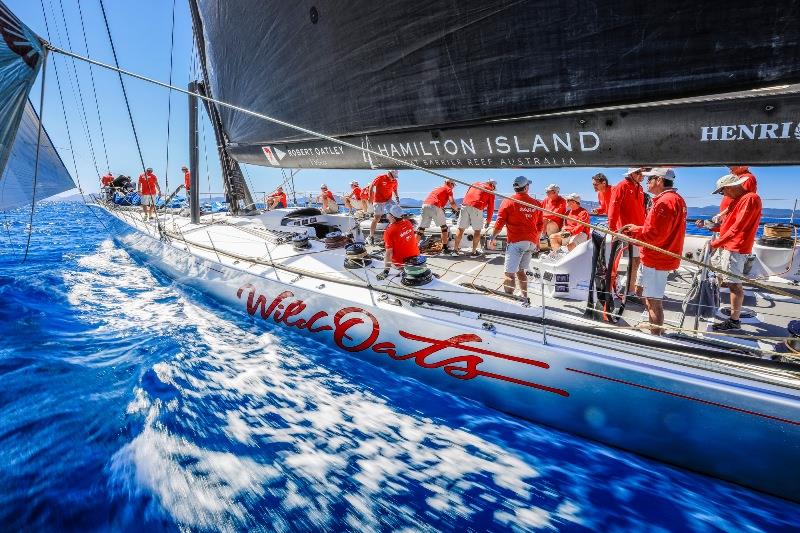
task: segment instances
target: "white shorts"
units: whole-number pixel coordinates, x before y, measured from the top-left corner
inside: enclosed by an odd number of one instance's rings
[[[419,230],[424,230],[428,228],[431,221],[434,221],[436,225],[440,227],[446,225],[446,218],[444,210],[440,207],[433,205],[425,204],[422,206],[421,219]]]
[[[335,214],[339,212],[339,205],[334,202],[330,202],[327,208],[323,208],[321,209],[323,213],[330,214]]]
[[[576,235],[571,235],[566,239],[566,244],[572,244],[577,245],[587,241],[589,237],[583,232]]]
[[[142,206],[154,206],[155,204],[155,200],[154,202],[155,195],[145,195],[144,194],[140,195],[141,202],[140,200],[140,202]]]
[[[666,287],[668,275],[670,271],[664,270],[658,270],[644,265],[640,263],[637,275],[637,287],[642,287],[642,298],[663,299]]]
[[[529,270],[533,252],[537,250],[537,246],[530,241],[520,241],[512,243],[508,243],[505,255],[505,261],[504,265],[506,273],[514,273]]]
[[[373,209],[374,215],[379,216],[386,214],[388,214],[389,210],[393,203],[389,201],[385,202],[377,202],[373,203]]]
[[[711,257],[711,265],[717,268],[740,276],[744,276],[744,271],[747,255],[727,250],[722,248],[717,248]],[[739,284],[743,283],[741,279],[727,276],[723,274],[717,274],[718,279],[722,282],[734,284]]]
[[[483,211],[471,206],[466,205],[462,205],[459,214],[457,223],[459,229],[466,229],[469,227],[479,231],[483,229],[484,220]]]

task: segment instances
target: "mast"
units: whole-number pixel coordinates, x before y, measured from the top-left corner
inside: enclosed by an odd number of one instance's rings
[[[200,213],[199,196],[199,161],[198,138],[198,98],[193,94],[198,92],[198,83],[194,81],[189,83],[188,90],[192,94],[188,96],[189,110],[189,145],[190,153],[189,157],[190,179],[190,210],[192,223],[199,224]]]
[[[253,214],[257,212],[256,207],[238,162],[230,156],[226,148],[227,140],[218,109],[211,102],[204,100],[205,107],[214,130],[222,172],[222,177],[225,199],[229,206],[229,210],[233,215],[248,214]],[[195,1],[189,1],[194,33],[198,52],[203,80],[193,82],[197,93],[204,96],[211,96],[208,73],[206,66],[206,57],[201,18]],[[192,180],[197,174],[192,171]],[[193,186],[193,193],[197,190]]]

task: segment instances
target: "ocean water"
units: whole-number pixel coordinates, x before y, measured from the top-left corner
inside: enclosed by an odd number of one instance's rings
[[[510,417],[379,369],[290,331],[271,329],[171,281],[116,247],[92,213],[80,204],[48,204],[37,211],[28,261],[21,263],[28,212],[0,212],[0,530],[231,531],[273,530],[282,531],[532,531],[796,531],[800,524],[800,506]]]

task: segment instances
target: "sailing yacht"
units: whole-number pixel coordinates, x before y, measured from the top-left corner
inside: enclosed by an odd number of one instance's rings
[[[496,290],[502,283],[501,250],[488,260],[431,257],[414,265],[431,271],[424,284],[404,283],[403,271],[382,279],[382,256],[365,247],[362,223],[347,214],[327,214],[308,206],[263,211],[256,207],[239,163],[285,168],[413,168],[446,178],[446,169],[563,166],[706,165],[746,161],[754,165],[800,164],[793,129],[800,110],[798,93],[800,29],[789,23],[792,11],[779,5],[651,4],[644,6],[602,4],[590,12],[564,2],[541,9],[533,1],[435,3],[375,5],[361,0],[323,4],[272,2],[255,7],[245,0],[189,0],[202,75],[183,92],[190,96],[191,209],[161,208],[155,220],[144,220],[138,209],[98,200],[91,207],[120,246],[179,282],[200,289],[267,328],[291,328],[337,346],[357,364],[373,364],[524,418],[796,501],[800,493],[800,359],[785,348],[791,319],[800,316],[796,285],[800,280],[800,247],[793,236],[787,246],[759,245],[754,257],[748,302],[756,318],[740,335],[715,335],[701,318],[704,303],[690,290],[707,280],[707,238],[687,238],[681,267],[672,275],[668,322],[673,334],[659,338],[640,330],[641,314],[623,302],[627,259],[616,243],[627,239],[593,225],[594,237],[560,258],[536,260],[528,277],[535,294],[530,308]],[[200,101],[214,126],[229,213],[202,214],[198,194],[197,124]],[[749,40],[734,38],[727,29],[744,20],[761,30]],[[43,49],[144,78],[45,44]],[[38,62],[24,75],[35,78]]]

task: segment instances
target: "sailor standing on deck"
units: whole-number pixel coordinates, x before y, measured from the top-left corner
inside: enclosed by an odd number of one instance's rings
[[[607,215],[612,189],[608,183],[608,178],[603,173],[599,173],[592,177],[592,185],[597,194],[599,205],[597,208],[593,209],[591,213],[595,215]]]
[[[139,176],[137,188],[140,195],[144,216],[144,220],[147,220],[151,217],[155,218],[155,200],[161,193],[157,178],[153,173],[152,168],[146,168],[145,173]]]
[[[326,214],[335,214],[339,212],[339,207],[332,192],[328,188],[326,184],[322,184],[320,188],[321,192],[318,199],[322,207],[322,212]]]
[[[507,246],[504,270],[505,275],[504,284],[504,289],[507,294],[513,294],[515,287],[515,277],[519,282],[523,298],[523,307],[530,307],[530,301],[528,297],[526,272],[529,268],[533,253],[538,250],[539,239],[544,225],[542,212],[534,207],[529,207],[518,202],[523,202],[541,208],[541,203],[530,196],[528,192],[531,181],[523,176],[519,176],[514,179],[513,186],[515,192],[511,199],[505,199],[500,206],[490,242],[493,247],[496,243],[496,237],[505,226],[507,233]]]
[[[420,252],[415,234],[414,226],[412,222],[404,217],[405,213],[400,206],[395,204],[390,207],[387,214],[390,224],[386,229],[383,237],[385,246],[384,265],[385,267],[382,273],[377,276],[378,280],[383,280],[388,276],[391,264],[398,268],[402,268],[405,260],[409,258],[418,256]]]
[[[550,235],[550,246],[554,257],[562,245],[566,246],[568,251],[572,251],[577,245],[587,241],[591,233],[590,227],[571,220],[565,220],[563,227],[561,232]],[[566,198],[568,209],[567,215],[572,218],[588,224],[590,223],[590,216],[587,210],[580,206],[581,198],[577,193],[570,193]]]
[[[106,199],[106,201],[111,202],[113,199],[113,190],[112,186],[114,179],[113,175],[110,171],[101,178],[101,187],[104,191]]]
[[[673,186],[675,177],[674,170],[667,168],[655,168],[642,174],[647,178],[648,192],[654,196],[652,205],[642,225],[627,224],[618,230],[651,245],[678,255],[682,253],[685,236],[687,208],[684,200]],[[680,260],[648,248],[642,248],[636,291],[644,298],[649,317],[651,334],[662,335],[664,330],[661,326],[664,319],[662,301],[665,291],[668,274],[680,266]]]
[[[613,187],[608,206],[608,228],[617,232],[623,227],[627,225],[641,226],[644,222],[646,214],[645,207],[645,195],[641,183],[643,179],[643,168],[628,168],[621,181]],[[631,275],[628,281],[627,293],[632,293],[636,284],[640,259],[639,247],[631,245],[630,249]]]
[[[561,214],[566,214],[567,209],[566,200],[559,195],[560,189],[557,184],[549,184],[545,189],[545,197],[542,203],[543,208],[550,211]],[[547,213],[543,213],[543,217],[545,222],[545,232],[548,236],[558,232],[562,227],[564,219],[558,216]]]
[[[398,170],[391,170],[384,174],[377,176],[369,186],[369,196],[372,200],[374,214],[370,229],[369,243],[374,245],[374,237],[377,225],[382,215],[388,214],[391,202],[393,196],[399,205],[398,186]]]
[[[446,179],[444,185],[438,187],[433,189],[423,202],[421,214],[421,221],[417,230],[418,236],[421,239],[432,221],[440,228],[443,251],[447,251],[449,238],[449,231],[444,210],[445,206],[449,204],[454,213],[457,209],[453,193],[456,184],[454,180],[450,179]]]
[[[484,182],[475,182],[468,190],[463,200],[457,222],[458,228],[452,255],[458,255],[460,251],[461,240],[465,230],[470,226],[473,230],[472,249],[471,256],[479,256],[478,246],[482,229],[488,229],[494,213],[495,195],[489,191],[496,190],[496,182],[493,178]],[[483,218],[483,210],[487,209],[487,218]]]
[[[731,174],[743,179],[742,186],[746,192],[757,192],[757,179],[749,170],[749,166],[738,165],[728,166]],[[720,223],[728,211],[732,201],[728,196],[723,196],[723,197],[720,203],[720,213],[711,218],[714,223]]]
[[[762,203],[758,194],[747,189],[745,185],[751,178],[746,175],[727,174],[717,180],[715,194],[723,194],[729,201],[725,207],[725,214],[718,229],[719,234],[709,245],[715,250],[711,258],[712,266],[743,277],[746,259],[752,251],[762,212]],[[744,293],[741,279],[721,275],[719,278],[722,285],[729,288],[731,309],[730,318],[712,325],[713,331],[726,331],[741,328],[740,315],[744,297]]]

